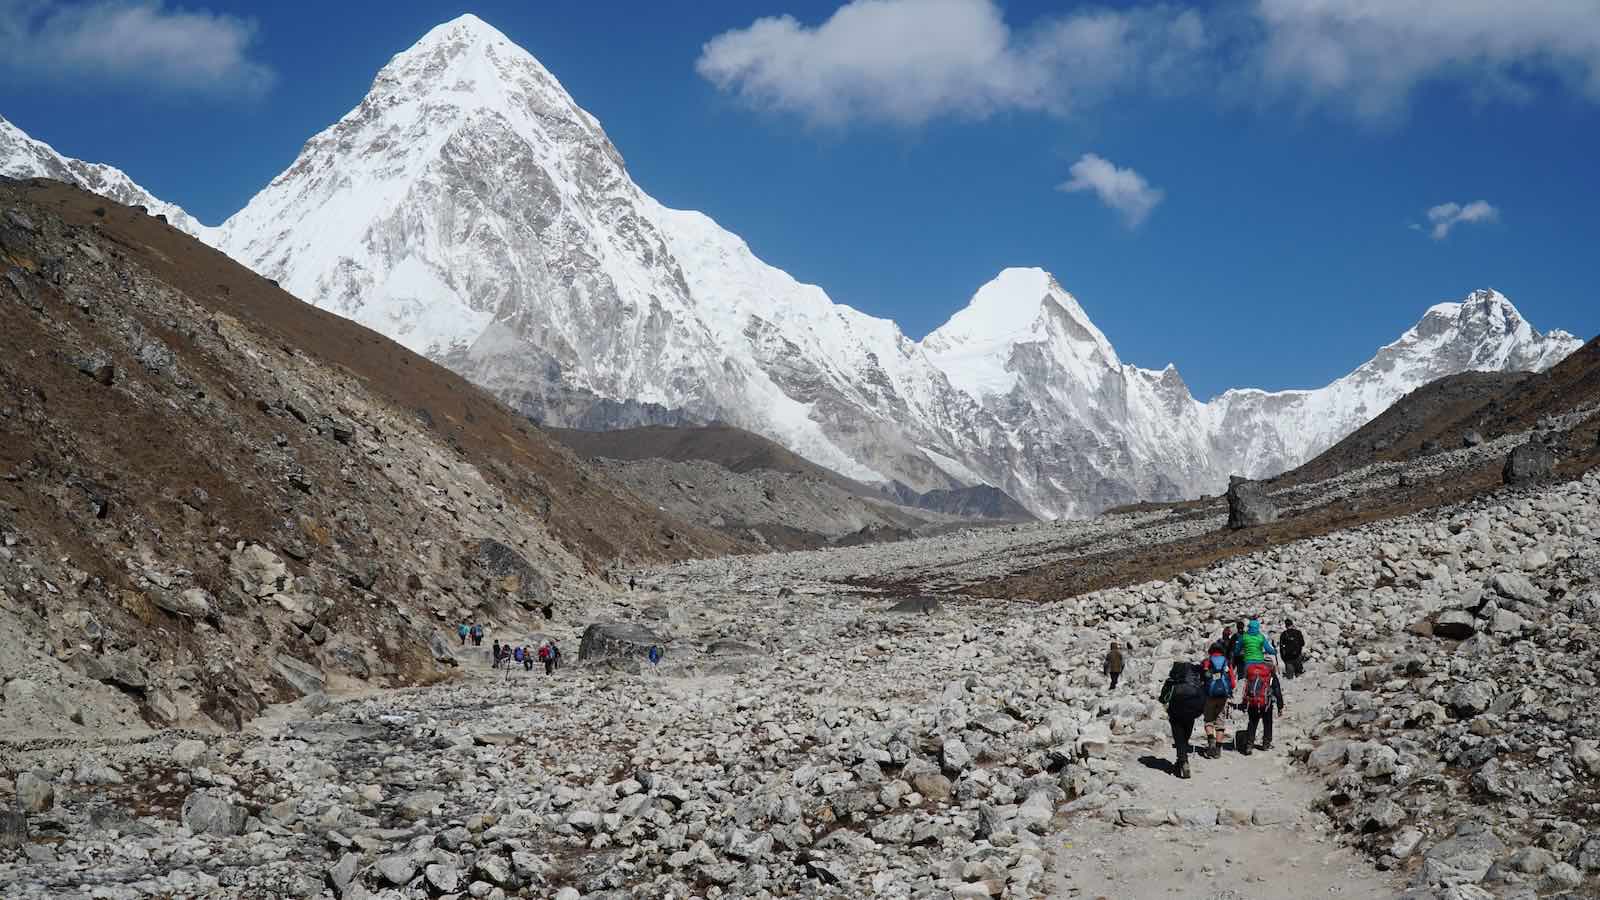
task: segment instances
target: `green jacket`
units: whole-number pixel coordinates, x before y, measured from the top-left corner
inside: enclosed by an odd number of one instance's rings
[[[1247,633],[1239,637],[1241,656],[1246,664],[1264,662],[1266,657],[1264,651],[1267,642],[1264,636],[1258,633]]]

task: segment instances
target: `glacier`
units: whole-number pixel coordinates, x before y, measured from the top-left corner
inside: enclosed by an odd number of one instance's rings
[[[0,119],[0,174],[67,180],[125,203],[141,204],[315,305],[347,316],[457,370],[538,422],[584,428],[722,421],[762,434],[849,478],[924,491],[983,483],[1002,489],[1042,517],[1084,516],[1121,503],[1191,497],[1223,488],[1229,475],[1268,476],[1308,460],[1423,383],[1465,370],[1546,369],[1582,344],[1564,331],[1538,332],[1496,291],[1430,307],[1418,323],[1353,372],[1316,391],[1231,390],[1204,402],[1193,397],[1175,367],[1152,371],[1124,363],[1075,297],[1041,268],[1008,268],[976,292],[969,304],[919,342],[890,320],[861,313],[758,258],[744,241],[703,213],[665,208],[639,188],[601,126],[538,60],[479,18],[467,14],[437,27],[385,64],[358,106],[307,142],[294,162],[221,226],[207,227],[108,166],[69,160]]]

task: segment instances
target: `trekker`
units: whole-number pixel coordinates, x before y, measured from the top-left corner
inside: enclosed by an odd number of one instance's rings
[[[1226,648],[1227,655],[1232,664],[1236,681],[1243,678],[1245,667],[1242,651],[1242,639],[1245,633],[1245,622],[1241,619],[1236,622],[1231,641]]]
[[[474,623],[471,628],[470,635],[474,646],[481,646],[483,635],[483,630],[481,624]]]
[[[1212,646],[1202,667],[1206,685],[1206,697],[1203,709],[1207,746],[1201,754],[1216,760],[1220,755],[1220,735],[1227,708],[1237,682],[1224,645],[1219,642]]]
[[[1118,642],[1112,641],[1104,662],[1103,673],[1110,677],[1110,689],[1115,690],[1125,665],[1124,658]]]
[[[1188,779],[1191,775],[1188,758],[1195,720],[1203,714],[1207,704],[1205,675],[1201,668],[1191,663],[1174,662],[1159,694],[1159,698],[1166,708],[1176,753],[1174,772],[1179,778]]]
[[[1277,649],[1263,633],[1258,619],[1251,619],[1246,630],[1238,639],[1237,659],[1243,662],[1244,666],[1266,662],[1267,658],[1278,656]]]
[[[1305,647],[1305,641],[1303,633],[1295,627],[1292,619],[1285,619],[1286,627],[1281,636],[1280,641],[1285,677],[1294,678],[1303,672],[1303,655]]]
[[[1274,667],[1269,662],[1251,663],[1248,669],[1245,696],[1248,718],[1245,744],[1239,751],[1244,755],[1250,755],[1252,747],[1265,751],[1272,748],[1274,705],[1280,714],[1285,706],[1280,682]],[[1255,744],[1258,724],[1263,727],[1262,743]]]
[[[501,646],[499,640],[495,639],[492,646],[492,668],[498,668],[501,661]]]
[[[512,649],[512,658],[515,663],[519,665],[523,662],[523,648],[519,646]]]
[[[458,633],[461,646],[465,646],[469,635],[469,628],[467,624],[461,623],[458,628]]]
[[[554,652],[551,644],[547,642],[539,649],[539,658],[543,662],[546,674],[548,676],[553,674],[554,666]]]
[[[630,576],[628,582],[628,588],[631,592],[636,589],[636,580],[634,576]]]

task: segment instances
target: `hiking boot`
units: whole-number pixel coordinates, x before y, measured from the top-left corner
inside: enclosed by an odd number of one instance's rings
[[[1250,756],[1252,752],[1251,748],[1247,745],[1242,747],[1238,751],[1241,755],[1246,756]]]
[[[1177,774],[1180,779],[1191,779],[1191,770],[1187,760],[1180,766]]]
[[[1264,751],[1270,751],[1273,746],[1271,742],[1263,742],[1257,745],[1257,749]]]

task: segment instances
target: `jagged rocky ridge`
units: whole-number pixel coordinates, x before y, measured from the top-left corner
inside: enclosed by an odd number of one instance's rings
[[[351,317],[462,373],[541,422],[590,428],[721,420],[763,434],[848,477],[924,491],[993,484],[1041,516],[1076,516],[1134,500],[1179,498],[1222,489],[1230,474],[1269,475],[1303,462],[1423,383],[1467,369],[1537,369],[1549,366],[1580,344],[1566,333],[1539,334],[1500,294],[1488,290],[1429,310],[1418,324],[1350,375],[1318,391],[1230,391],[1207,403],[1197,402],[1172,366],[1159,373],[1124,364],[1075,299],[1042,270],[1008,269],[978,292],[969,306],[919,343],[890,322],[860,313],[758,259],[743,241],[700,213],[666,209],[639,189],[601,127],[535,58],[470,14],[437,27],[383,68],[360,105],[307,143],[296,162],[217,231],[182,224],[308,301]]]

